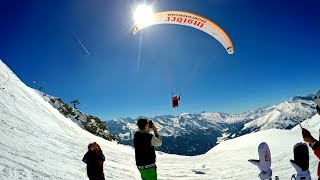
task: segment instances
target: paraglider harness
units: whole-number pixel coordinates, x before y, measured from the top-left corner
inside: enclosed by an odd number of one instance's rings
[[[179,104],[179,99],[180,101],[181,92],[179,96],[173,96],[173,93],[172,96],[172,108],[178,108]]]

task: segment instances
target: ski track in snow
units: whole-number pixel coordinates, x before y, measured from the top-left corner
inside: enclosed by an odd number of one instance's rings
[[[106,179],[121,180],[131,180],[140,179],[140,175],[135,165],[134,151],[132,147],[118,144],[97,137],[82,129],[75,123],[63,116],[32,89],[24,85],[0,60],[0,180],[40,180],[45,179],[60,180],[73,180],[86,179],[86,166],[81,160],[87,149],[88,143],[94,141],[100,144],[105,155],[104,171]],[[271,152],[273,174],[278,176],[282,179],[289,179],[295,172],[289,161],[293,156],[292,148],[294,144],[302,141],[301,132],[298,126],[290,130],[279,130],[273,129],[250,134],[237,138],[225,141],[215,147],[205,154],[193,157],[173,155],[157,152],[158,180],[174,180],[178,179],[189,180],[252,179],[258,179],[259,169],[246,161],[258,157],[257,148],[262,141],[268,142]],[[320,127],[320,117],[316,115],[301,124],[308,129],[315,135]],[[310,153],[310,170],[315,179],[318,160],[309,147]]]

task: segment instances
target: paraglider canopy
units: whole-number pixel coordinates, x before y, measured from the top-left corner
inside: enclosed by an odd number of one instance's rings
[[[192,27],[200,30],[210,35],[221,43],[229,54],[234,54],[234,48],[232,42],[230,38],[224,31],[224,30],[212,21],[202,16],[188,12],[178,11],[166,11],[162,12],[152,13],[151,7],[145,6],[138,6],[135,16],[136,18],[135,24],[133,30],[134,35],[142,29],[153,25],[162,24],[171,24],[182,25]]]

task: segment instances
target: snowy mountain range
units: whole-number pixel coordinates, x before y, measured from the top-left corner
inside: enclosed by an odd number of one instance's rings
[[[184,155],[197,155],[205,153],[217,144],[225,140],[234,138],[253,132],[269,129],[291,129],[299,123],[315,115],[316,113],[315,104],[312,100],[314,95],[310,95],[306,97],[295,97],[278,105],[265,107],[243,113],[242,114],[232,115],[225,113],[206,112],[190,114],[186,113],[176,116],[167,115],[163,116],[157,116],[150,119],[154,122],[163,138],[163,145],[157,149],[159,150],[168,153]],[[120,118],[106,122],[109,131],[120,139],[120,143],[128,145],[132,145],[132,138],[137,129],[136,123],[137,119],[125,118]]]
[[[153,120],[158,128],[163,140],[163,145],[157,149],[167,153],[183,155],[197,155],[205,153],[217,144],[223,141],[261,130],[272,129],[290,129],[299,123],[313,116],[316,112],[313,100],[313,94],[305,97],[299,96],[293,98],[285,102],[275,106],[268,106],[236,115],[232,115],[225,113],[220,113],[206,112],[190,114],[186,113],[176,116],[167,115],[163,116],[157,116],[149,119]],[[82,128],[96,135],[108,140],[116,140],[123,144],[133,146],[132,141],[133,135],[137,130],[136,123],[137,119],[125,118],[114,119],[109,121],[103,122],[97,117],[82,112],[75,108],[71,107],[60,99],[38,91],[43,97],[48,102],[66,117],[77,123]]]
[[[135,165],[134,151],[132,147],[119,144],[113,141],[109,141],[94,135],[83,129],[69,118],[64,116],[33,89],[28,87],[0,60],[0,180],[28,179],[37,180],[70,180],[87,179],[85,165],[81,160],[87,149],[87,144],[94,141],[99,143],[106,157],[104,165],[104,171],[106,179],[117,180],[123,179],[128,180],[140,179],[140,175]],[[293,146],[297,143],[302,141],[300,126],[295,126],[291,130],[275,129],[262,130],[224,141],[214,147],[204,154],[196,156],[184,156],[167,154],[162,152],[157,152],[158,180],[219,180],[230,179],[234,180],[253,179],[258,179],[259,169],[248,162],[248,159],[256,159],[258,146],[262,142],[267,142],[271,150],[273,176],[278,176],[280,180],[285,179],[291,179],[291,175],[296,173],[290,162],[293,157]],[[309,107],[309,100],[299,98],[287,103],[270,108],[275,110],[267,113],[259,120],[265,122],[258,127],[268,128],[274,125],[279,125],[271,120],[278,116],[267,116],[268,113],[273,115],[282,107],[296,103],[297,107]],[[314,137],[318,137],[320,126],[320,115],[315,115],[305,120],[300,124],[310,131]],[[312,151],[309,147],[310,161],[310,170],[312,179],[316,179],[317,165],[319,160],[313,155]],[[238,122],[239,119],[228,117],[229,122]],[[286,123],[281,127],[288,127]],[[310,108],[311,114],[314,110]]]
[[[311,117],[316,114],[315,105],[313,101],[314,95],[309,95],[305,97],[301,96],[297,96],[287,101],[275,106],[268,106],[260,108],[240,114],[232,115],[225,113],[208,112],[196,113],[184,113],[178,116],[167,115],[148,118],[155,123],[163,139],[163,145],[157,150],[171,154],[188,155],[193,156],[205,153],[217,144],[223,141],[241,136],[250,133],[262,130],[271,129],[291,129],[299,123]],[[126,118],[119,118],[104,122],[97,117],[80,111],[77,109],[66,104],[61,98],[53,97],[37,90],[40,95],[63,115],[75,122],[81,127],[95,135],[102,137],[108,140],[116,140],[123,144],[133,146],[132,138],[137,129],[136,123],[138,119]]]

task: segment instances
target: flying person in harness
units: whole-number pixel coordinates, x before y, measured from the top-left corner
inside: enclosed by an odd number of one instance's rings
[[[173,96],[172,99],[172,108],[178,108],[179,107],[179,103],[181,94],[178,96]]]

